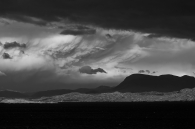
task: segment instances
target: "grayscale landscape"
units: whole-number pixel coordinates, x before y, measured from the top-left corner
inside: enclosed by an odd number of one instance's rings
[[[138,74],[133,74],[125,78],[121,83],[116,86],[112,87],[106,86],[101,86],[94,88],[81,88],[73,90],[67,89],[48,90],[44,91],[32,92],[20,92],[8,90],[0,91],[0,98],[1,96],[0,102],[3,103],[45,103],[80,102],[158,102],[171,101],[169,102],[178,101],[195,101],[195,88],[193,88],[195,82],[195,78],[190,76],[184,76],[180,77],[171,75],[162,75],[158,76],[136,73]],[[180,90],[178,89],[183,88]],[[150,91],[155,90],[157,91]]]
[[[184,89],[180,91],[176,92],[164,93],[153,92],[141,93],[122,93],[118,92],[108,93],[103,93],[94,95],[78,93],[70,93],[62,95],[55,96],[49,97],[42,97],[38,99],[12,99],[0,98],[0,102],[3,103],[46,103],[50,103],[69,102],[154,102],[158,101],[158,102],[168,101],[172,102],[177,101],[195,101],[195,88],[193,89]]]
[[[93,129],[97,128],[102,129],[140,129],[144,128],[167,129],[181,128],[186,129],[194,129],[194,126],[190,127],[190,120],[194,124],[195,114],[195,11],[195,2],[183,0],[0,0],[0,129],[43,129],[54,129],[81,128],[85,129],[89,128]]]

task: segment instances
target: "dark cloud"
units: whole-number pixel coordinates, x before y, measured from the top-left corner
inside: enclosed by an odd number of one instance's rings
[[[26,44],[21,44],[17,42],[6,42],[4,45],[4,49],[16,48],[17,47],[22,48],[26,48]]]
[[[145,73],[145,71],[143,70],[139,70],[138,74],[139,73]]]
[[[12,59],[8,53],[3,53],[2,57],[5,59]]]
[[[91,34],[95,34],[96,32],[96,30],[83,26],[76,26],[73,28],[69,28],[64,30],[59,34],[68,35],[80,35]]]
[[[155,38],[162,37],[164,35],[156,34],[151,34],[145,37],[151,38]]]
[[[110,39],[113,37],[109,34],[106,34],[105,36]]]
[[[139,70],[138,73],[143,74],[143,73],[150,74],[155,74],[156,72],[157,71],[144,70]]]
[[[3,16],[5,17],[4,18],[12,19],[17,21],[22,22],[34,24],[42,26],[46,26],[48,23],[48,22],[42,19],[37,19],[32,17],[16,14],[7,14]]]
[[[165,36],[194,39],[195,35],[195,11],[194,4],[187,2],[183,0],[177,1],[179,0],[152,0],[148,1],[138,0],[133,0],[130,2],[127,0],[120,1],[116,0],[78,0],[65,0],[67,1],[59,0],[54,0],[56,1],[48,0],[37,1],[31,0],[26,1],[24,0],[19,0],[15,1],[11,0],[7,0],[5,1],[0,1],[1,8],[0,11],[0,16],[6,16],[11,14],[23,16],[29,16],[36,17],[48,22],[55,21],[59,21],[59,17],[66,19],[74,23],[79,23],[90,24],[99,26],[107,28],[124,29],[131,29],[139,31],[159,34]],[[11,16],[14,18],[22,21],[29,22],[42,25],[46,24],[45,22],[37,21],[30,18],[20,18]],[[68,31],[64,33],[71,33],[76,34],[81,32]]]
[[[79,69],[80,74],[81,73],[92,74],[97,74],[98,72],[103,73],[108,73],[101,68],[93,69],[89,66],[83,66],[83,67]]]
[[[124,64],[130,66],[138,63],[145,65],[144,61],[149,64],[159,65],[161,62],[166,62],[167,57],[174,61],[174,59],[167,55],[172,55],[168,53],[170,52],[162,51],[162,56],[160,56],[161,52],[157,53],[156,48],[170,49],[168,44],[173,41],[166,43],[158,42],[158,40],[143,38],[135,42],[134,38],[138,34],[129,36],[121,36],[111,32],[100,33],[102,28],[115,29],[118,31],[133,29],[143,32],[155,33],[152,35],[166,35],[174,37],[191,38],[195,37],[195,16],[192,11],[185,11],[186,8],[192,9],[188,5],[182,4],[178,1],[174,0],[165,1],[153,0],[148,1],[138,0],[131,0],[129,5],[129,0],[122,1],[110,0],[83,0],[57,0],[53,1],[49,0],[36,1],[32,0],[5,0],[0,2],[1,7],[0,10],[0,17],[2,16],[24,22],[40,25],[46,25],[53,21],[61,21],[59,25],[66,26],[70,24],[73,25],[84,25],[70,28],[59,28],[61,29],[65,29],[61,34],[70,34],[75,35],[92,34],[96,31],[92,29],[84,26],[95,26],[99,29],[97,35],[82,36],[81,46],[74,45],[72,40],[70,44],[63,41],[57,37],[53,42],[51,37],[51,42],[47,40],[33,40],[34,37],[39,39],[39,32],[34,36],[28,36],[29,32],[33,34],[40,30],[33,31],[37,26],[32,26],[27,30],[25,29],[20,31],[18,26],[14,27],[17,32],[10,28],[10,34],[5,34],[7,38],[11,37],[14,38],[18,36],[22,38],[28,33],[27,36],[30,41],[24,41],[29,43],[34,42],[32,46],[36,48],[25,52],[30,55],[28,56],[24,55],[24,58],[18,58],[19,62],[18,65],[16,60],[7,60],[16,55],[14,50],[14,53],[4,54],[6,60],[1,60],[2,68],[9,69],[13,67],[10,71],[16,72],[15,66],[23,71],[30,69],[34,70],[34,66],[38,67],[42,73],[42,58],[44,58],[50,54],[55,57],[53,61],[43,61],[44,67],[48,66],[50,70],[49,62],[54,62],[55,66],[52,65],[52,70],[54,66],[58,71],[57,65],[62,66],[66,66],[67,69],[72,66],[81,67],[83,63],[92,65],[98,63],[103,69],[105,64],[112,69],[113,65],[116,63]],[[106,73],[102,68],[92,69],[90,66],[86,66],[78,70],[82,73],[91,74],[95,74],[99,72]],[[48,49],[52,51],[47,55],[39,54]],[[52,34],[55,29],[49,28],[51,30],[46,30],[49,35]],[[182,56],[186,57],[190,54],[185,54],[186,56],[181,55],[181,56],[177,56],[179,64],[180,58]],[[7,48],[20,47],[21,43],[16,45]],[[67,72],[72,77],[77,79],[77,76]],[[1,36],[3,39],[4,33],[9,33],[1,29],[3,35]],[[61,35],[65,40],[71,37]],[[10,26],[14,26],[15,22],[10,21]],[[32,77],[25,85],[31,84]],[[57,44],[61,41],[64,45],[63,47]],[[41,76],[48,81],[49,80],[44,78],[50,74],[46,74]],[[192,58],[185,58],[188,63]],[[44,38],[42,35],[41,30],[40,33],[40,39]],[[51,23],[51,25],[58,26],[57,23]],[[138,58],[145,56],[145,53],[149,55],[144,58]],[[13,64],[13,66],[7,67],[7,64]],[[59,69],[64,74],[66,70]],[[63,77],[63,81],[66,82],[66,77]],[[34,62],[40,62],[41,64],[34,64]],[[112,74],[118,76],[118,72]],[[55,84],[53,84],[53,88],[57,88]],[[16,40],[17,41],[23,41],[26,39]],[[89,81],[89,79],[84,78],[83,80]],[[119,73],[124,70],[117,70]],[[60,86],[67,86],[65,83]],[[46,41],[48,41],[48,43],[41,44]],[[28,76],[28,71],[24,76]],[[22,75],[17,73],[15,76]],[[110,37],[114,40],[108,40]],[[133,47],[134,44],[139,47]],[[36,57],[37,54],[42,56]],[[80,82],[75,81],[78,85]],[[49,88],[46,85],[45,89]],[[160,44],[165,44],[165,47],[162,45]],[[97,83],[94,81],[93,85]],[[2,26],[6,28],[8,26]],[[177,45],[175,42],[173,45]],[[145,44],[142,46],[139,44]],[[33,60],[31,62],[31,56]],[[15,85],[13,82],[13,88]],[[44,34],[45,36],[45,29],[44,30]],[[111,35],[106,35],[108,33]],[[70,82],[75,80],[70,80]],[[40,27],[44,28],[48,27]]]

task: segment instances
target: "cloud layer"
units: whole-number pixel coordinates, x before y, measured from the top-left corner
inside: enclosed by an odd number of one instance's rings
[[[52,0],[44,0],[40,1],[28,0],[29,1],[21,0],[14,1],[10,0],[5,1],[1,1],[0,4],[3,8],[0,8],[0,16],[17,20],[17,21],[35,24],[41,26],[49,25],[51,21],[52,22],[57,21],[62,21],[65,23],[80,23],[100,26],[104,28],[121,29],[132,29],[148,33],[155,33],[159,35],[181,38],[188,38],[194,40],[195,35],[195,30],[193,26],[195,26],[194,3],[190,2],[174,0],[164,0],[163,2],[160,0],[152,0],[148,1],[138,0],[133,0],[129,5],[129,0],[117,1],[119,0],[84,0],[86,1],[79,0],[69,1],[55,0],[55,2]],[[2,23],[9,24],[5,19]]]

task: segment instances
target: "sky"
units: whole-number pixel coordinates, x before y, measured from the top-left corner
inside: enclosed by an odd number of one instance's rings
[[[94,88],[101,85],[112,86],[116,86],[128,76],[135,73],[148,70],[145,74],[155,75],[170,74],[181,76],[185,75],[194,76],[195,66],[195,59],[194,22],[195,18],[192,12],[193,4],[188,2],[180,3],[175,0],[161,2],[157,1],[143,2],[139,0],[132,0],[131,4],[115,1],[106,1],[73,0],[64,2],[59,0],[53,1],[49,0],[40,2],[31,0],[0,1],[2,6],[0,16],[0,90],[8,89],[19,91],[35,91],[57,89]]]

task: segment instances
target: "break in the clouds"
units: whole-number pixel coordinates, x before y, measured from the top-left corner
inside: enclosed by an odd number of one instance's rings
[[[148,70],[143,73],[148,74],[148,71],[156,71],[153,75],[172,74],[180,76],[187,74],[188,75],[194,75],[192,71],[195,71],[195,62],[194,58],[195,50],[195,42],[189,39],[172,37],[158,36],[150,36],[151,33],[140,32],[131,30],[106,29],[92,25],[61,22],[49,22],[44,25],[38,25],[37,23],[3,18],[5,22],[0,22],[0,68],[1,74],[3,73],[7,76],[0,76],[0,83],[1,89],[10,89],[27,91],[31,90],[34,91],[50,89],[65,88],[95,87],[102,85],[114,86],[118,84],[127,76],[134,73],[137,73],[141,70]]]
[[[80,73],[93,74],[97,74],[98,72],[102,73],[106,73],[106,71],[105,71],[101,68],[93,69],[89,66],[84,66],[80,68],[79,71]]]

